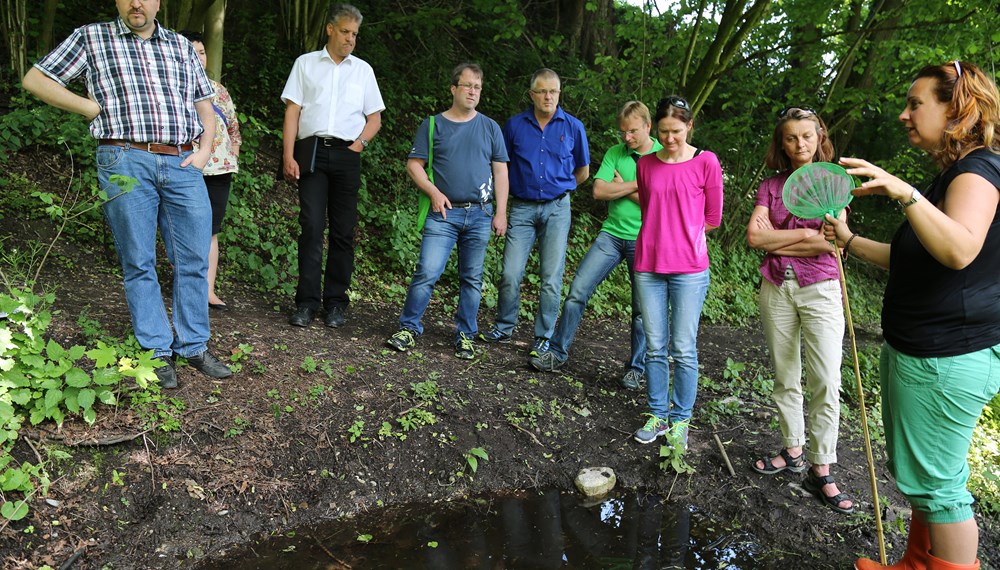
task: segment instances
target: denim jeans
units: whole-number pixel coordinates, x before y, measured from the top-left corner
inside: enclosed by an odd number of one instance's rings
[[[98,147],[96,157],[100,187],[109,197],[102,207],[113,236],[123,272],[125,291],[135,335],[141,347],[153,351],[157,357],[175,354],[186,357],[202,354],[210,337],[207,275],[211,228],[211,208],[201,170],[191,166],[180,168],[181,162],[192,153],[186,151],[179,156],[159,155],[136,149],[104,145]],[[165,307],[156,270],[156,237],[157,227],[163,240],[168,258],[173,267],[172,308],[173,325]],[[110,178],[114,175],[128,176],[136,180],[133,190],[127,192]]]
[[[663,274],[636,272],[634,293],[638,294],[647,344],[646,371],[648,401],[652,415],[675,422],[690,419],[697,393],[698,375],[697,335],[701,311],[710,281],[710,274],[707,268],[704,272],[689,274]],[[669,366],[667,360],[668,348],[674,360],[675,374],[671,388]]]
[[[552,337],[559,309],[567,243],[571,220],[570,198],[568,194],[552,201],[536,203],[512,198],[509,215],[509,222],[503,257],[503,268],[499,291],[496,326],[499,331],[508,335],[512,334],[518,317],[520,302],[520,287],[530,253],[537,239],[539,246],[540,291],[539,308],[535,317],[534,336],[548,339]]]
[[[354,241],[360,183],[360,154],[345,147],[326,147],[321,144],[317,147],[315,172],[303,175],[299,182],[300,222],[301,232],[298,242],[298,262],[299,278],[295,300],[297,307],[319,309],[321,304],[327,309],[349,305],[348,293],[354,266]],[[322,265],[324,234],[328,218],[329,222],[327,261],[324,270]]]
[[[449,209],[444,220],[439,212],[429,212],[424,228],[419,261],[409,286],[405,303],[400,319],[400,326],[422,334],[423,330],[421,320],[429,302],[434,287],[444,270],[453,248],[458,245],[459,297],[458,308],[455,320],[457,332],[472,336],[478,331],[477,316],[481,300],[482,278],[485,256],[491,233],[493,210],[491,204]]]
[[[645,370],[645,359],[646,343],[637,296],[634,292],[635,288],[633,266],[636,240],[624,240],[601,230],[578,267],[562,310],[555,333],[549,349],[564,361],[567,357],[588,302],[596,289],[622,261],[626,261],[632,283],[633,291],[631,313],[631,357],[626,366],[641,373]]]

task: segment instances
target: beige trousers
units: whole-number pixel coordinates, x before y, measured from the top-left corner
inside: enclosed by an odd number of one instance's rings
[[[845,326],[840,284],[835,280],[826,280],[801,288],[795,278],[786,278],[780,288],[764,279],[759,298],[761,318],[775,373],[773,397],[778,408],[784,448],[806,446],[806,423],[810,444],[806,450],[806,458],[813,464],[836,464],[840,406],[841,367]],[[808,393],[807,420],[803,413],[802,352],[805,356],[805,388]]]

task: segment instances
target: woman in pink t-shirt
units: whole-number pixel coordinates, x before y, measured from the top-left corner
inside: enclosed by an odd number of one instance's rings
[[[775,373],[773,395],[777,408],[783,443],[778,455],[757,460],[750,466],[759,473],[770,475],[786,471],[801,473],[812,464],[803,486],[825,502],[827,506],[841,513],[853,513],[853,501],[839,490],[830,473],[830,464],[836,463],[840,410],[841,366],[845,325],[838,267],[833,247],[822,234],[822,219],[805,220],[792,215],[783,204],[782,192],[785,181],[794,170],[811,163],[832,160],[834,151],[821,118],[811,108],[790,107],[780,111],[765,163],[780,173],[761,182],[746,234],[751,247],[766,251],[760,270],[763,277],[759,298],[760,314]],[[805,450],[807,427],[803,412],[802,349],[803,343],[809,399],[807,403],[809,449]]]
[[[672,96],[659,101],[654,118],[658,139],[664,148],[639,159],[637,166],[637,182],[642,224],[636,243],[634,268],[636,293],[639,299],[647,342],[646,371],[649,419],[635,434],[636,442],[651,443],[670,430],[674,440],[687,445],[689,424],[697,391],[698,363],[696,340],[701,310],[709,284],[709,262],[705,232],[715,229],[721,222],[723,195],[722,170],[715,154],[695,147],[687,142],[694,125],[690,105],[683,98]],[[672,388],[668,360],[668,346],[674,363],[675,375]]]

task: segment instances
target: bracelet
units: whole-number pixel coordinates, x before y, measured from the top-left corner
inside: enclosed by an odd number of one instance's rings
[[[845,260],[849,250],[849,249],[853,240],[857,237],[857,234],[852,234],[845,243],[844,247],[842,248],[843,254],[844,252]]]

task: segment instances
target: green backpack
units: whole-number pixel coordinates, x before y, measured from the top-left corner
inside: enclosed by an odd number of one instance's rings
[[[419,206],[418,215],[418,231],[422,231],[425,224],[426,218],[430,210],[431,202],[429,197],[423,192],[418,190],[418,202]],[[428,157],[426,167],[426,171],[429,179],[433,184],[434,178],[432,166],[433,154],[433,142],[435,119],[432,114],[429,118],[428,141]]]

